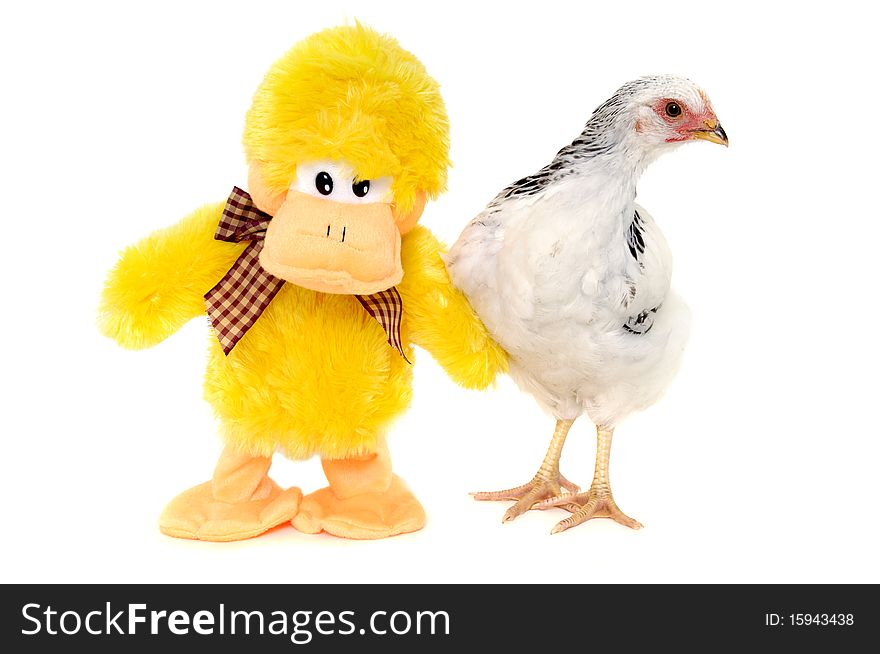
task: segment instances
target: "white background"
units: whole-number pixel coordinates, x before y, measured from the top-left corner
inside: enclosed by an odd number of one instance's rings
[[[876,18],[869,3],[625,3],[393,3],[328,1],[304,3],[106,3],[21,3],[4,8],[0,157],[3,190],[2,449],[0,464],[1,581],[514,582],[878,582],[878,346],[876,158],[878,133]],[[662,226],[676,256],[675,283],[691,303],[696,327],[681,374],[663,402],[619,427],[612,454],[612,480],[620,507],[646,525],[639,533],[601,519],[552,538],[549,531],[565,512],[531,513],[502,526],[505,504],[473,502],[467,492],[520,484],[532,476],[548,444],[554,422],[505,377],[493,392],[473,393],[456,388],[426,353],[419,352],[412,409],[396,423],[389,438],[395,467],[426,505],[430,525],[419,533],[378,542],[356,542],[280,529],[258,539],[225,545],[177,540],[160,535],[155,522],[164,504],[180,491],[210,477],[220,446],[210,408],[200,398],[208,328],[198,319],[154,350],[132,353],[99,336],[93,323],[101,285],[120,248],[247,181],[239,137],[251,95],[271,62],[309,32],[355,19],[395,35],[440,81],[452,124],[452,168],[448,194],[428,207],[423,222],[449,243],[502,186],[539,168],[578,133],[593,109],[622,83],[641,74],[670,71],[690,77],[706,89],[731,140],[729,150],[705,143],[690,144],[653,165],[639,185],[639,199]],[[563,459],[563,472],[585,486],[592,479],[593,427],[585,420],[575,426]],[[313,490],[325,484],[317,460],[294,463],[277,456],[272,475],[281,483]]]

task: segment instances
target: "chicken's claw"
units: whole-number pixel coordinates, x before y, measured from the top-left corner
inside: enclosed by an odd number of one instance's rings
[[[506,523],[516,518],[544,500],[562,496],[562,489],[566,490],[571,494],[577,493],[579,487],[568,480],[560,473],[554,477],[545,475],[539,472],[530,482],[517,487],[499,491],[470,493],[477,501],[495,501],[512,500],[516,502],[504,515],[502,521]]]
[[[572,512],[571,516],[561,521],[551,530],[551,534],[559,533],[596,517],[606,517],[632,529],[641,529],[643,525],[625,514],[620,510],[610,492],[597,492],[592,489],[588,492],[575,494],[562,494],[549,498],[538,503],[533,507],[541,510],[558,507]]]

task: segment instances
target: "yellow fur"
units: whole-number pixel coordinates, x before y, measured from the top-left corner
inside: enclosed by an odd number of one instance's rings
[[[225,203],[203,206],[171,227],[157,231],[121,253],[121,258],[109,275],[100,305],[98,322],[100,331],[126,348],[141,349],[155,345],[174,333],[189,320],[205,312],[203,295],[223,276],[247,244],[220,245],[213,237]]]
[[[334,459],[371,452],[389,424],[410,403],[412,368],[387,344],[385,333],[353,296],[322,294],[287,283],[230,355],[225,357],[213,332],[210,336],[210,351],[204,394],[222,421],[225,438],[245,452],[267,456],[279,448],[292,458],[305,458],[315,454]],[[212,239],[223,205],[211,205],[193,213],[175,226],[159,231],[126,250],[108,280],[102,303],[101,325],[104,333],[128,347],[145,347],[159,342],[205,310],[203,296],[224,274],[244,247]],[[428,350],[455,381],[470,388],[485,388],[507,364],[505,354],[490,338],[464,296],[451,284],[441,259],[441,245],[426,228],[417,227],[402,239],[404,278],[399,287],[404,303],[402,337],[409,360],[415,360],[411,342]]]
[[[420,189],[433,198],[445,190],[448,165],[448,120],[437,82],[428,75],[423,65],[394,39],[358,24],[352,27],[340,27],[323,30],[299,42],[270,69],[256,93],[245,123],[244,144],[249,162],[259,161],[266,184],[274,192],[283,194],[294,180],[296,163],[326,159],[348,161],[361,179],[394,176],[393,195],[402,212],[410,210]]]
[[[219,416],[228,442],[244,453],[269,456],[278,448],[292,458],[319,456],[336,460],[375,451],[388,424],[410,404],[412,368],[386,341],[386,333],[353,296],[320,293],[287,283],[227,357],[212,332],[204,395]],[[395,203],[405,212],[421,190],[434,197],[445,188],[449,129],[438,87],[419,62],[392,39],[359,25],[320,32],[297,45],[269,71],[248,114],[244,140],[250,162],[259,162],[262,175],[275,192],[286,193],[298,161],[336,159],[352,163],[361,179],[393,175]],[[213,238],[224,204],[202,207],[173,227],[161,230],[126,250],[108,278],[101,304],[101,331],[126,347],[141,348],[158,343],[205,310],[203,295],[223,277],[247,244],[230,244]],[[453,287],[441,258],[442,246],[427,229],[417,227],[402,238],[401,257],[404,276],[399,288],[404,304],[401,333],[407,356],[414,361],[411,343],[429,350],[455,381],[469,388],[484,388],[508,365],[505,353],[493,342],[463,294]]]
[[[461,386],[473,389],[484,389],[492,383],[498,373],[507,371],[507,354],[490,336],[463,293],[453,286],[441,257],[446,248],[425,227],[417,227],[404,237],[401,258],[405,273],[403,281],[398,287],[404,302],[404,317],[409,322],[411,340],[432,354],[452,379]]]

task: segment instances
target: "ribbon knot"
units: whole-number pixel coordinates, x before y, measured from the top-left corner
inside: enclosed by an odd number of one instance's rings
[[[286,282],[264,270],[259,262],[259,254],[263,247],[266,232],[272,217],[257,208],[249,194],[238,187],[234,187],[223,210],[214,238],[223,242],[251,242],[225,275],[205,296],[207,314],[225,354],[229,354],[237,343],[254,324]],[[389,344],[409,362],[403,350],[400,334],[400,324],[402,312],[402,300],[396,288],[392,287],[376,294],[355,296],[362,306],[385,330]]]

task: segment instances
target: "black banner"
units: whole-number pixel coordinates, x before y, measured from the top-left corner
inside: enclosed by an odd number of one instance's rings
[[[242,651],[243,644],[260,652],[329,652],[364,646],[385,651],[450,651],[450,647],[489,646],[493,652],[547,651],[574,646],[586,650],[595,645],[629,651],[636,646],[661,646],[686,651],[715,651],[736,646],[788,647],[795,646],[846,652],[876,641],[880,633],[880,601],[875,585],[809,585],[762,586],[750,585],[481,585],[198,585],[22,585],[2,587],[0,642],[8,652],[59,652],[80,646],[91,652],[118,652],[129,646],[160,648],[164,652],[191,652],[209,646],[213,652]]]

